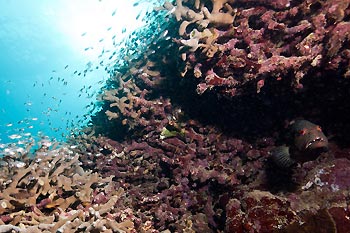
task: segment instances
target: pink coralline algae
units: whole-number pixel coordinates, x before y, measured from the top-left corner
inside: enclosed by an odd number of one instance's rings
[[[208,124],[188,113],[188,108],[195,108],[192,97],[203,98],[204,105],[228,103],[226,111],[214,112],[213,116],[227,117],[239,110],[238,106],[229,105],[233,98],[222,98],[212,101],[206,96],[191,95],[185,79],[177,78],[174,54],[178,47],[164,43],[154,44],[142,59],[130,63],[130,68],[116,72],[112,80],[115,84],[102,94],[103,108],[93,119],[93,125],[73,141],[80,145],[74,149],[81,157],[82,166],[106,177],[113,176],[115,186],[124,190],[127,197],[121,205],[122,210],[128,204],[130,209],[129,219],[137,231],[162,232],[296,232],[300,229],[306,232],[322,232],[323,228],[330,232],[346,232],[349,211],[348,180],[350,176],[345,168],[349,162],[349,155],[342,149],[331,149],[316,159],[299,163],[296,167],[280,170],[270,164],[270,152],[277,146],[272,132],[270,137],[260,136],[254,141],[235,135],[229,130],[225,131],[213,124]],[[210,90],[233,95],[241,92],[243,82],[256,81],[256,91],[262,91],[270,81],[262,77],[268,73],[278,79],[284,79],[284,75],[293,71],[304,73],[308,67],[314,71],[330,57],[323,52],[325,40],[319,38],[330,25],[326,24],[328,13],[322,14],[324,6],[330,8],[332,4],[310,2],[308,8],[304,3],[294,6],[292,1],[280,5],[267,1],[258,1],[258,7],[243,9],[244,4],[237,1],[218,1],[201,14],[200,8],[191,11],[189,6],[201,1],[177,1],[177,5],[165,4],[165,8],[172,11],[182,24],[180,28],[185,29],[181,39],[173,39],[177,43],[182,43],[183,61],[188,72],[193,67],[194,75],[199,82],[197,88],[203,93]],[[248,126],[245,120],[257,113],[252,110],[242,119],[229,118],[223,126],[239,125]],[[191,41],[185,38],[186,31],[198,22],[204,25],[209,21],[207,27],[201,31],[194,27]],[[292,17],[303,18],[304,14],[314,21],[304,20],[292,27]],[[229,27],[226,20],[219,24],[218,16],[234,20],[238,25]],[[213,40],[213,48],[205,45],[200,36]],[[304,114],[315,111],[311,108],[299,110]],[[256,116],[257,125],[266,123]],[[205,16],[205,12],[216,16],[210,19]],[[95,200],[106,200],[102,193]],[[287,43],[283,44],[280,34],[286,39]],[[311,13],[309,8],[316,8],[316,13]],[[246,30],[250,23],[255,29]],[[298,54],[293,56],[296,48],[300,48]],[[231,72],[242,72],[239,77]],[[317,224],[322,218],[324,226]],[[314,33],[305,39],[307,32]],[[274,111],[277,116],[283,109]],[[338,51],[346,49],[343,44]],[[334,25],[341,25],[335,19]],[[301,42],[311,47],[301,46]],[[212,24],[219,28],[210,28]],[[338,52],[331,57],[338,57]],[[224,11],[216,11],[224,7]],[[262,106],[254,105],[254,109]],[[289,43],[294,43],[295,49]],[[248,46],[251,54],[247,53]]]
[[[287,194],[271,194],[270,192],[255,190],[246,190],[236,193],[226,206],[227,215],[226,226],[226,232],[347,232],[350,228],[348,195],[346,191],[349,187],[349,173],[346,168],[350,165],[350,161],[346,159],[325,159],[322,163],[318,162],[311,162],[299,168],[300,174],[307,174],[307,177],[300,175],[294,177],[300,184],[294,192]],[[320,225],[321,220],[323,224]]]
[[[157,134],[152,135],[148,133],[143,142],[132,141],[121,143],[104,138],[92,138],[82,144],[80,151],[85,151],[82,159],[84,166],[94,169],[104,176],[115,176],[118,184],[129,193],[131,200],[131,207],[137,211],[137,216],[141,216],[140,222],[150,221],[153,228],[161,230],[174,229],[181,231],[189,230],[211,232],[213,228],[224,228],[219,226],[216,219],[222,218],[225,210],[225,201],[221,204],[217,203],[217,198],[223,195],[228,195],[227,190],[232,190],[244,180],[249,180],[263,169],[263,160],[268,154],[268,149],[252,150],[250,145],[237,139],[220,136],[215,128],[201,128],[195,129],[189,125],[182,125],[185,129],[185,138],[178,136],[161,140]],[[93,156],[96,152],[93,145],[102,149],[103,156]],[[241,154],[250,162],[243,162],[237,154]],[[212,191],[218,188],[218,194]],[[135,227],[141,226],[136,222]]]
[[[106,106],[94,120],[94,125],[84,134],[74,139],[79,145],[75,151],[81,155],[82,166],[97,172],[104,177],[114,176],[114,182],[127,193],[131,211],[130,218],[137,230],[146,228],[150,231],[205,232],[294,232],[298,229],[314,232],[320,232],[320,225],[314,224],[324,218],[326,225],[324,229],[347,233],[341,225],[347,223],[348,208],[348,182],[350,175],[345,168],[350,163],[344,150],[331,150],[323,154],[317,159],[300,164],[291,170],[275,172],[276,168],[269,166],[270,151],[276,146],[273,138],[261,137],[253,143],[226,133],[215,126],[206,124],[192,118],[166,94],[172,91],[170,87],[163,92],[163,86],[169,76],[163,68],[168,66],[168,57],[150,57],[148,62],[137,62],[134,68],[125,73],[117,73],[115,77],[119,86],[105,92],[103,98],[107,102]],[[106,135],[114,135],[112,131],[122,127],[127,132],[122,139],[116,140],[99,134],[99,127],[104,117],[109,118]],[[213,82],[222,82],[209,69]],[[271,184],[271,179],[282,181]],[[271,170],[277,174],[271,177]]]
[[[282,227],[287,222],[291,223],[297,220],[298,218],[295,212],[290,209],[290,205],[286,199],[276,196],[275,196],[268,192],[257,191],[253,191],[247,193],[240,201],[236,199],[231,199],[227,206],[227,213],[226,232],[271,232],[278,230],[278,226]]]
[[[181,76],[194,77],[198,80],[197,91],[199,95],[207,91],[212,91],[227,96],[232,96],[243,93],[250,87],[255,86],[257,93],[262,89],[262,82],[267,85],[274,80],[286,79],[296,89],[303,87],[301,80],[316,75],[323,71],[338,71],[345,77],[350,77],[349,50],[349,34],[350,30],[349,13],[349,1],[335,0],[322,1],[312,0],[296,2],[287,0],[281,1],[266,0],[232,1],[227,0],[219,1],[184,1],[178,0],[175,5],[165,4],[165,8],[170,11],[180,23],[177,42],[179,46],[180,62],[182,68]]]

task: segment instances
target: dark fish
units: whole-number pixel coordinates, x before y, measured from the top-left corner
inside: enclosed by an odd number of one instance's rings
[[[290,167],[295,164],[295,162],[291,157],[289,151],[289,147],[284,145],[282,146],[280,146],[273,149],[271,153],[272,156],[271,157],[273,162],[279,167],[286,167],[286,168]]]
[[[290,123],[288,129],[288,134],[290,139],[289,144],[277,147],[271,151],[271,158],[274,163],[278,166],[282,168],[287,168],[292,166],[297,163],[303,163],[303,162],[315,160],[322,152],[326,152],[328,149],[328,140],[322,131],[321,127],[306,120],[295,120]]]
[[[297,120],[290,123],[290,131],[292,134],[293,139],[294,137],[294,143],[297,149],[301,151],[310,150],[314,150],[318,149],[323,150],[327,150],[328,148],[328,140],[327,138],[322,131],[321,127],[310,122],[306,120]]]

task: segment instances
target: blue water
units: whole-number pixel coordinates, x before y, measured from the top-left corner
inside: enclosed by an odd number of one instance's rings
[[[125,49],[128,38],[136,29],[145,27],[143,19],[144,15],[156,5],[159,5],[158,1],[99,0],[62,0],[58,1],[24,0],[0,1],[0,100],[0,144],[24,141],[46,136],[52,139],[63,140],[73,131],[78,129],[89,121],[89,116],[98,109],[94,105],[99,92],[110,75],[110,69],[120,62],[120,51]]]

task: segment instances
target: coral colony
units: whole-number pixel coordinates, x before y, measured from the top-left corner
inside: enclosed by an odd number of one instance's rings
[[[0,163],[0,232],[259,232],[350,232],[350,180],[349,119],[345,116],[350,114],[349,96],[350,56],[350,2],[345,0],[308,0],[304,1],[278,0],[177,0],[173,3],[168,2],[154,10],[164,31],[152,41],[146,51],[136,58],[130,58],[126,65],[113,67],[112,74],[98,104],[102,110],[94,115],[90,124],[64,144],[42,143],[32,154],[29,147],[21,150],[15,147],[8,149]],[[285,125],[298,118],[309,120],[313,130],[320,130],[319,125],[323,127],[322,140],[329,142],[328,149],[287,166],[279,166],[270,155],[278,146],[298,144]],[[318,136],[314,136],[310,143],[320,140]],[[140,34],[138,39],[142,40],[149,36]],[[296,132],[305,135],[304,127]],[[309,156],[300,149],[301,156]]]

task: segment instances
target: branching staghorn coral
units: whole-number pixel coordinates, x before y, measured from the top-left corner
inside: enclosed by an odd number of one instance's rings
[[[20,155],[2,158],[1,164],[0,211],[0,232],[6,232],[10,230],[22,232],[73,232],[79,230],[110,232],[131,232],[134,227],[133,222],[129,220],[119,221],[115,221],[123,210],[116,210],[114,206],[124,198],[124,190],[121,188],[114,190],[112,180],[113,176],[103,178],[98,174],[82,168],[79,160],[80,156],[72,151],[67,144],[55,149],[42,147],[29,157],[19,163],[19,159],[25,155]],[[105,196],[104,199],[95,199],[99,196]]]
[[[158,89],[165,76],[161,72],[162,67],[160,67],[162,62],[156,62],[147,56],[152,56],[151,50],[149,53],[144,55],[143,59],[132,64],[130,70],[125,73],[117,72],[114,75],[114,79],[118,86],[117,88],[105,91],[102,95],[102,101],[106,101],[109,103],[109,107],[105,112],[105,113],[109,120],[118,120],[130,130],[134,129],[136,126],[144,128],[147,132],[152,130],[161,131],[162,127],[155,127],[155,124],[160,125],[167,121],[171,114],[167,109],[170,104],[170,100],[167,98],[162,98],[153,99],[149,97],[153,92],[150,88]],[[141,83],[150,89],[142,88],[136,83]],[[150,120],[148,116],[153,116]]]

